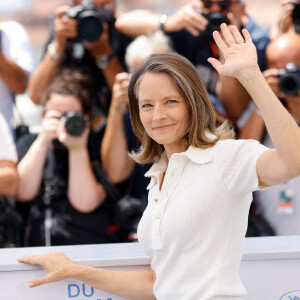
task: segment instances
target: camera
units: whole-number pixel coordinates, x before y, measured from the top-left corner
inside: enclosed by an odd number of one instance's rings
[[[226,15],[227,15],[227,12],[225,11],[222,12],[206,13],[201,14],[208,20],[208,24],[205,31],[201,32],[199,38],[201,41],[202,42],[206,43],[212,41],[213,41],[213,39],[212,34],[215,30],[220,31],[220,25],[223,23],[229,24],[230,23]]]
[[[300,4],[299,2],[297,3],[293,3],[294,7],[293,11],[292,12],[292,16],[293,24],[295,28],[295,31],[300,34]]]
[[[207,28],[206,26],[206,31],[212,32],[216,30],[219,31],[220,29],[220,25],[223,23],[229,24],[229,21],[226,15],[228,13],[226,11],[222,12],[206,13],[202,14],[208,21],[209,22]]]
[[[81,113],[71,111],[62,115],[61,119],[60,117],[61,122],[63,122],[68,133],[73,136],[80,136],[84,131],[86,127],[87,118]]]
[[[66,15],[73,18],[77,21],[77,26],[78,36],[76,40],[82,42],[89,42],[89,43],[97,41],[101,35],[103,31],[103,24],[114,19],[111,13],[108,9],[104,8],[100,8],[94,5],[93,1],[84,0],[81,5],[75,6],[68,10]]]
[[[285,69],[280,69],[279,72],[279,87],[282,92],[287,95],[298,95],[298,92],[300,88],[300,66],[295,63],[291,62],[287,64]]]

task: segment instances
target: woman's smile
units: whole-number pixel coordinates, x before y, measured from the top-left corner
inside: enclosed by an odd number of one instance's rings
[[[162,131],[166,130],[175,125],[176,124],[165,124],[167,125],[163,125],[155,126],[152,128],[155,130]]]
[[[184,151],[185,144],[183,140],[187,130],[189,115],[188,106],[185,100],[179,92],[176,85],[166,73],[146,73],[140,81],[138,92],[139,98],[139,109],[141,121],[148,135],[159,144],[163,144],[167,153],[181,152]]]

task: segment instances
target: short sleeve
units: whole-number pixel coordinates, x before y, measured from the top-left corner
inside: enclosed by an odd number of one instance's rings
[[[217,175],[221,183],[229,194],[235,195],[248,193],[258,189],[258,179],[256,169],[256,163],[261,154],[269,149],[255,140],[225,140],[217,143],[214,153],[214,158],[216,161]]]
[[[2,114],[0,114],[0,139],[1,143],[0,150],[0,160],[6,160],[10,161],[17,162],[17,154],[15,144],[10,130]]]
[[[22,68],[30,73],[32,72],[33,68],[33,59],[32,50],[29,37],[24,27],[20,24],[14,21],[7,21],[2,24],[4,53],[11,59],[15,62]]]

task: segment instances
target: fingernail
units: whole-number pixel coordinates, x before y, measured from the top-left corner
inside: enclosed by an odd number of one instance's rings
[[[35,286],[34,282],[29,282],[28,285],[30,288],[34,287]]]

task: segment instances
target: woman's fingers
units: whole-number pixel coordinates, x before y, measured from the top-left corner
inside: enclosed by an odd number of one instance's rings
[[[222,52],[224,52],[228,47],[227,45],[222,38],[219,32],[218,31],[214,31],[213,33],[213,37],[215,42],[217,46],[220,50]]]
[[[230,30],[229,29],[227,24],[224,23],[220,26],[222,34],[227,45],[230,46],[236,44],[236,42]]]
[[[248,43],[252,43],[252,39],[250,34],[247,29],[243,29],[242,32],[245,38],[247,44]]]
[[[41,259],[41,255],[32,255],[34,256],[29,256],[18,258],[18,262],[30,264],[40,264],[40,266],[42,261]]]
[[[63,271],[66,266],[73,261],[64,254],[65,253],[59,252],[49,252],[42,255],[37,255],[22,257],[17,260],[21,263],[34,264],[38,264],[42,266],[46,273],[44,277],[37,278],[30,281],[28,284],[31,288],[39,286],[43,284],[57,281],[65,279],[65,275]]]
[[[45,277],[37,278],[35,279],[30,281],[29,283],[28,281],[28,286],[31,288],[37,287],[43,284],[50,282],[52,282],[47,279],[49,277],[47,276],[43,276]]]
[[[222,65],[217,59],[210,57],[209,59],[208,57],[208,62],[213,66],[218,73],[220,72],[220,67],[221,69]]]
[[[243,37],[237,28],[238,27],[231,25],[233,26],[229,26],[229,29],[231,33],[234,38],[235,43],[239,44],[245,41]]]

